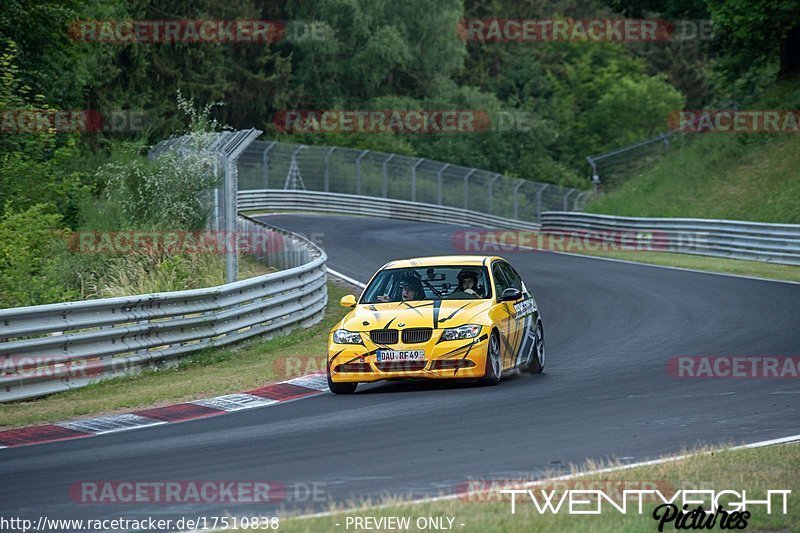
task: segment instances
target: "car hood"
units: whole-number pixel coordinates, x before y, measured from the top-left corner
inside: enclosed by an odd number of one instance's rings
[[[480,323],[479,316],[490,309],[493,303],[491,299],[477,300],[433,300],[368,304],[360,304],[343,319],[339,327],[352,331],[367,331],[375,329],[424,327],[437,329],[455,327],[477,321]]]

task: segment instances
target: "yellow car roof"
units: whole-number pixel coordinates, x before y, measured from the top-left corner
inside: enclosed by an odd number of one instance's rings
[[[449,256],[436,256],[412,258],[392,261],[384,265],[383,269],[390,268],[407,268],[411,267],[416,268],[434,266],[450,266],[454,265],[461,266],[478,266],[487,264],[493,259],[502,259],[497,256],[463,255],[451,255]]]

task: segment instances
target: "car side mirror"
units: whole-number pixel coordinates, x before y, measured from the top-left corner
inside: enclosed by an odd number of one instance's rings
[[[519,300],[522,296],[522,292],[518,289],[514,288],[506,288],[503,292],[500,298],[500,302],[511,301],[515,301]]]
[[[355,296],[351,294],[344,296],[340,299],[340,305],[344,307],[351,308],[355,307],[357,302]]]

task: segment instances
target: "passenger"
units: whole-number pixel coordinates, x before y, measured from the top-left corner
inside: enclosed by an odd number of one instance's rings
[[[478,283],[479,275],[473,270],[464,269],[457,276],[459,284],[453,294],[459,293],[465,293],[477,297],[482,297],[479,293]]]

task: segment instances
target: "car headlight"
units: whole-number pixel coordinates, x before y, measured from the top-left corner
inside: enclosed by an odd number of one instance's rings
[[[362,344],[362,339],[360,333],[356,332],[352,332],[348,330],[343,329],[339,329],[334,331],[333,336],[333,342],[339,344]]]
[[[481,332],[481,326],[476,324],[469,324],[454,328],[445,329],[442,334],[442,340],[454,340],[474,338]]]

